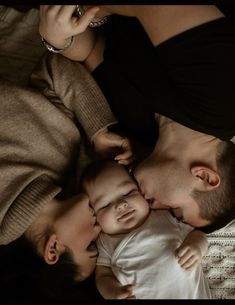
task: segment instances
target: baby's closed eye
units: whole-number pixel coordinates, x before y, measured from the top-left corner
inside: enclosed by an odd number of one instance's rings
[[[102,205],[99,210],[100,210],[104,209],[110,205],[110,203],[108,203],[103,205]]]
[[[126,197],[135,193],[139,193],[138,189],[136,188],[134,188],[130,190],[123,196]]]

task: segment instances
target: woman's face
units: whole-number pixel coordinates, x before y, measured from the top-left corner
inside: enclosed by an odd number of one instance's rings
[[[96,217],[93,209],[89,204],[88,198],[85,194],[81,194],[74,197],[59,204],[63,205],[54,224],[54,229],[58,239],[60,243],[69,248],[73,255],[75,262],[81,267],[82,277],[88,277],[92,273],[95,268],[98,252],[94,241],[95,241],[100,231],[100,226],[96,222]]]

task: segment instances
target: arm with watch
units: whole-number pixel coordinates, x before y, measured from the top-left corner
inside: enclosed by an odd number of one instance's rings
[[[77,61],[84,62],[84,64],[89,69],[89,64],[91,67],[91,61],[89,57],[95,47],[99,47],[99,42],[102,40],[98,40],[97,37],[101,38],[97,31],[91,29],[101,25],[106,22],[108,17],[98,18],[97,19],[96,14],[99,8],[95,7],[88,8],[85,13],[82,11],[82,7],[73,5],[51,6],[45,5],[40,7],[40,18],[39,31],[42,37],[42,41],[48,50],[53,53],[59,53],[68,58]],[[116,124],[103,129],[96,133],[92,140],[92,143],[97,153],[104,157],[113,157],[119,163],[123,165],[130,165],[135,159],[129,139],[118,133],[115,129]],[[94,114],[95,112],[95,107],[99,106],[99,104],[94,106]],[[77,75],[74,71],[71,75]],[[63,76],[65,76],[65,72],[62,72]],[[60,100],[64,100],[62,96]]]
[[[84,11],[81,5],[40,5],[40,13],[39,32],[45,46],[50,52],[62,54],[70,59],[83,62],[85,61],[95,46],[97,42],[98,33],[92,29],[101,25],[107,21],[107,16],[99,20],[96,15],[100,8],[93,6]]]

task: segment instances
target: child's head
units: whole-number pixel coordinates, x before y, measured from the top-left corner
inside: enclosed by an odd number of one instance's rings
[[[149,205],[141,194],[137,185],[124,166],[120,165],[113,161],[99,161],[89,165],[85,170],[82,183],[85,191],[88,195],[90,202],[94,209],[97,217],[97,221],[100,225],[103,231],[108,234],[117,234],[130,232],[131,230],[140,226],[144,222],[150,212]]]

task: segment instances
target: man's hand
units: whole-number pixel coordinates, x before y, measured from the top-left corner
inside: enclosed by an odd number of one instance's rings
[[[115,160],[120,164],[124,165],[128,165],[132,163],[135,159],[133,155],[132,148],[129,139],[125,137],[123,137],[113,132],[108,131],[107,127],[104,129],[99,132],[94,136],[93,141],[95,151],[103,157],[107,158],[111,158]]]

